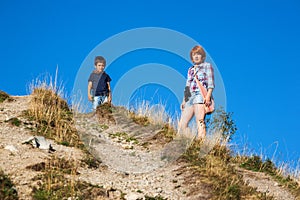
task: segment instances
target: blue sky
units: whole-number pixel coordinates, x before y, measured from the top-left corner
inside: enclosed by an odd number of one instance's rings
[[[233,116],[238,128],[235,141],[243,140],[258,151],[265,151],[271,155],[275,150],[275,144],[279,144],[276,154],[288,160],[296,161],[299,157],[300,149],[298,144],[299,138],[299,116],[300,108],[298,101],[300,94],[299,64],[300,42],[300,2],[293,0],[282,1],[277,0],[227,1],[204,1],[200,0],[188,1],[131,1],[64,1],[52,0],[30,1],[2,0],[0,4],[0,58],[1,62],[0,89],[12,95],[23,95],[28,94],[28,84],[43,73],[55,74],[56,65],[59,67],[59,79],[63,81],[66,91],[71,93],[77,73],[87,56],[101,43],[111,37],[129,30],[146,27],[158,27],[179,32],[199,42],[207,51],[216,65],[222,77],[226,91],[227,103],[227,111],[234,112]],[[160,63],[173,67],[185,76],[188,63],[181,59],[167,52],[150,50],[141,52],[138,51],[124,55],[113,62],[108,70],[115,84],[121,76],[121,72],[125,72],[133,66],[151,62]],[[164,93],[167,89],[161,87],[160,92]],[[144,85],[140,93],[147,89]]]

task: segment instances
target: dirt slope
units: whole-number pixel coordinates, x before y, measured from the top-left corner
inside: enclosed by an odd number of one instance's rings
[[[192,170],[188,170],[186,164],[173,161],[182,152],[181,148],[187,144],[179,144],[177,151],[173,149],[171,145],[164,146],[162,142],[157,140],[157,144],[149,141],[153,141],[154,136],[161,131],[161,127],[152,125],[146,127],[137,125],[121,110],[114,111],[113,120],[109,122],[101,123],[96,115],[76,115],[76,127],[83,140],[90,150],[102,162],[98,169],[93,169],[83,166],[79,166],[77,170],[76,180],[83,181],[103,187],[107,192],[107,196],[101,199],[145,199],[145,196],[154,197],[162,197],[166,199],[199,199],[203,200],[211,198],[211,194],[206,185],[199,180],[192,180],[193,174]],[[68,147],[56,144],[54,141],[50,141],[53,147],[57,151],[50,153],[46,150],[37,149],[27,144],[22,144],[22,142],[34,134],[29,128],[33,125],[25,119],[21,117],[22,111],[27,110],[29,106],[30,96],[13,96],[14,101],[1,103],[0,108],[0,167],[12,180],[15,183],[20,199],[31,199],[32,188],[36,182],[32,179],[42,172],[38,172],[27,168],[45,161],[54,154],[60,158],[79,160],[83,159],[84,153],[80,149]],[[292,195],[282,188],[268,176],[252,173],[245,170],[240,170],[244,175],[245,180],[251,185],[268,194],[273,195],[275,199],[295,199]],[[14,117],[18,118],[21,122],[20,126],[13,125],[8,121]],[[162,159],[165,153],[171,153],[173,159]],[[137,138],[138,142],[133,138]]]

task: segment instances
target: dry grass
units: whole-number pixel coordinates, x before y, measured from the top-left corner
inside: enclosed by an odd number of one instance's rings
[[[244,185],[241,178],[233,167],[236,164],[243,166],[249,170],[264,172],[270,175],[283,186],[287,188],[296,196],[300,196],[300,184],[299,167],[295,169],[289,168],[287,164],[282,164],[278,167],[269,159],[267,159],[263,162],[261,158],[263,155],[259,157],[245,156],[236,156],[231,150],[228,142],[237,129],[232,118],[232,113],[227,113],[221,109],[216,115],[210,125],[207,136],[205,141],[190,140],[193,142],[186,151],[184,158],[194,166],[200,167],[202,170],[202,175],[208,175],[209,178],[218,177],[217,179],[211,180],[218,190],[216,194],[230,198],[231,192],[238,187],[240,190],[239,195],[246,196],[250,194],[259,197],[265,196],[265,194],[256,193]],[[165,117],[164,109],[160,112],[151,112],[152,108],[153,107],[143,101],[137,108],[137,112],[132,114],[137,121],[140,120],[142,124],[149,123],[153,123],[164,124],[169,117]],[[164,138],[169,138],[168,142],[172,140],[176,137],[176,129],[173,122],[166,126],[172,131],[163,131],[161,132]],[[190,134],[194,134],[196,131],[196,125],[190,129]],[[224,193],[224,191],[228,191],[228,195]],[[249,200],[254,198],[248,196]],[[243,189],[247,192],[244,194]],[[224,121],[224,124],[219,122]],[[225,131],[227,134],[223,134]],[[207,165],[203,165],[204,162]]]
[[[195,141],[186,152],[182,158],[183,161],[190,163],[191,167],[194,171],[194,175],[199,177],[202,183],[206,185],[210,190],[212,194],[211,199],[225,200],[230,199],[272,199],[271,197],[267,197],[266,194],[257,192],[256,193],[255,189],[248,186],[244,183],[242,178],[240,174],[239,175],[230,161],[231,159],[230,150],[226,146],[222,145],[216,144],[210,152],[205,156],[199,157],[199,153],[200,153],[204,143],[201,141]],[[193,187],[190,192],[197,191],[197,187]],[[186,181],[187,184],[191,184],[188,179]]]
[[[274,163],[269,159],[267,159],[263,161],[260,156],[254,155],[250,156],[237,156],[232,158],[232,162],[236,163],[241,167],[246,169],[249,170],[257,172],[262,172],[269,175],[275,180],[277,181],[277,183],[283,187],[288,189],[292,194],[300,199],[300,189],[299,180],[296,179],[290,174],[283,173],[282,168],[280,168],[276,167]]]
[[[31,85],[31,99],[30,106],[29,110],[25,113],[28,118],[36,122],[36,126],[35,133],[38,135],[42,135],[47,137],[53,139],[60,144],[68,146],[82,146],[82,144],[77,133],[74,123],[73,114],[68,105],[66,101],[61,97],[63,94],[61,89],[57,89],[55,84],[49,83],[45,80],[46,81],[36,81],[36,83]]]
[[[102,124],[114,124],[116,123],[113,115],[113,111],[115,108],[109,103],[105,103],[100,105],[99,105],[96,110],[96,114],[98,118],[99,123]]]
[[[212,193],[211,199],[222,199],[226,200],[231,199],[272,199],[271,197],[267,197],[265,193],[258,193],[255,189],[245,184],[240,174],[236,170],[231,160],[232,158],[231,153],[227,146],[227,141],[221,133],[220,131],[211,130],[206,139],[202,141],[191,139],[191,145],[188,145],[185,153],[179,160],[190,164],[190,168],[188,170],[192,170],[193,177],[187,177],[184,183],[190,185],[190,190],[188,196],[203,190],[203,188],[197,188],[204,186],[198,183],[199,180],[206,185],[206,189]],[[155,123],[162,124],[162,122],[166,123],[164,115],[156,112],[150,112],[151,106],[145,104],[141,104],[133,115],[136,119],[142,122],[142,124],[149,123]],[[168,139],[168,143],[176,137],[176,129],[170,124],[165,126],[166,129],[160,133],[158,137],[162,137]],[[152,118],[152,114],[155,115],[154,121]],[[193,129],[191,133],[195,132]]]
[[[42,173],[34,178],[35,183],[33,189],[32,196],[34,200],[51,199],[69,199],[67,198],[76,199],[83,199],[92,200],[98,197],[107,197],[106,192],[103,188],[86,183],[77,181],[77,169],[80,164],[78,161],[71,159],[68,160],[55,157],[51,157],[47,162],[43,162],[32,166],[29,166],[28,169],[38,171]]]
[[[141,125],[146,126],[150,124],[159,125],[163,125],[167,123],[171,125],[172,123],[171,119],[166,112],[164,108],[165,108],[165,106],[156,104],[157,105],[151,105],[147,102],[145,101],[141,101],[143,102],[139,103],[133,108],[129,110],[129,117],[130,117],[137,123]]]
[[[10,101],[11,100],[13,99],[9,96],[11,95],[9,95],[5,92],[0,90],[0,103],[4,102],[6,100]]]
[[[192,144],[187,148],[185,153],[179,160],[189,164],[192,167],[184,170],[194,170],[194,176],[198,176],[205,185],[211,190],[212,195],[212,199],[272,199],[271,197],[267,197],[265,193],[260,193],[245,184],[241,176],[235,169],[236,164],[249,170],[260,171],[271,175],[284,186],[292,191],[295,196],[300,195],[299,185],[295,180],[300,180],[289,176],[283,176],[283,168],[276,168],[270,160],[262,161],[261,157],[241,156],[233,156],[231,151],[224,139],[220,138],[220,134],[215,133],[210,139],[209,135],[206,141],[193,140]],[[30,108],[26,113],[27,117],[36,122],[36,127],[35,134],[42,135],[53,139],[58,143],[72,146],[81,147],[82,143],[78,135],[74,125],[73,113],[64,99],[62,89],[58,89],[55,79],[54,83],[45,81],[37,81],[31,85],[31,99]],[[93,186],[86,183],[81,183],[76,181],[77,173],[77,167],[83,164],[73,160],[63,160],[58,158],[52,157],[48,162],[33,166],[30,169],[44,172],[38,177],[36,177],[37,184],[34,189],[33,198],[37,200],[42,199],[60,199],[67,197],[82,199],[92,199],[97,196],[101,196],[105,197],[106,193],[101,187]],[[176,129],[174,124],[166,114],[165,109],[159,109],[162,107],[153,107],[143,101],[135,110],[128,111],[130,117],[136,122],[145,126],[152,124],[158,124],[163,126],[162,130],[156,137],[163,138],[166,143],[171,141],[176,135]],[[111,107],[106,107],[97,113],[100,118],[104,118],[111,115]],[[186,183],[191,185],[191,192],[197,192],[197,183],[186,179]],[[86,162],[90,167],[97,167],[98,163],[95,163],[93,158],[89,157]],[[119,133],[118,137],[124,137],[125,134]],[[103,114],[103,110],[108,111]]]
[[[235,149],[235,155],[232,160],[233,163],[235,163],[241,167],[249,170],[257,172],[261,172],[269,175],[278,182],[278,184],[287,189],[295,196],[300,200],[300,160],[298,160],[298,165],[295,166],[294,163],[289,163],[289,161],[282,161],[278,159],[276,154],[278,145],[275,141],[276,147],[271,158],[267,157],[265,151],[267,150],[260,149],[260,155],[254,152],[253,148],[252,151],[247,144],[247,142],[242,142],[243,145],[239,145],[244,147],[241,149]]]
[[[62,145],[79,147],[85,151],[86,155],[84,159],[80,161],[71,159],[67,160],[55,157],[51,157],[47,162],[43,162],[33,166],[28,167],[29,169],[42,172],[39,176],[35,177],[36,184],[34,184],[32,196],[34,200],[49,199],[64,199],[68,198],[75,199],[94,199],[101,196],[105,199],[106,192],[103,188],[86,183],[77,181],[77,168],[80,166],[85,166],[89,168],[99,168],[99,161],[92,157],[84,147],[82,142],[79,137],[75,128],[73,112],[69,107],[67,101],[63,99],[63,95],[64,95],[62,87],[58,88],[56,84],[56,78],[54,83],[51,78],[45,80],[37,80],[30,85],[31,95],[30,108],[24,113],[26,117],[36,124],[36,129],[33,130],[35,134],[44,136],[53,139],[58,143]]]

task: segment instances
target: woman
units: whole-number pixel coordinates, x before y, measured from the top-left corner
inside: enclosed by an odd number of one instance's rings
[[[212,94],[214,87],[214,74],[212,64],[205,62],[206,54],[204,50],[201,46],[197,45],[190,51],[190,58],[194,65],[188,69],[187,79],[186,83],[185,92],[185,96],[182,102],[181,107],[182,113],[181,118],[179,124],[179,132],[187,130],[188,124],[194,115],[196,119],[197,123],[198,133],[198,139],[204,139],[206,135],[205,116],[206,112],[205,110],[205,106],[210,106],[212,102],[211,103]],[[207,91],[207,93],[205,97],[202,96],[200,89],[198,83],[201,83]],[[200,81],[197,83],[196,79]]]

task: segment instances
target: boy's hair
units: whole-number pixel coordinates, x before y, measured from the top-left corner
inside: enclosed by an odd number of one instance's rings
[[[190,58],[193,62],[193,58],[192,55],[196,53],[197,53],[201,54],[202,58],[201,59],[201,63],[204,62],[205,58],[206,60],[206,54],[202,46],[198,45],[194,47],[193,47],[191,51],[190,52]]]
[[[94,60],[94,64],[97,65],[99,63],[104,63],[104,65],[106,65],[106,61],[104,57],[100,56],[96,56]]]

